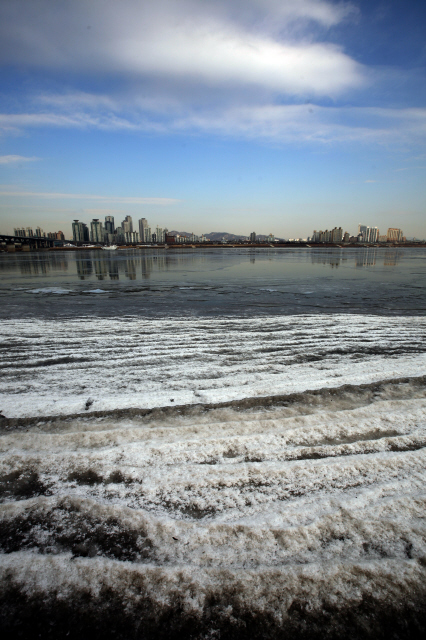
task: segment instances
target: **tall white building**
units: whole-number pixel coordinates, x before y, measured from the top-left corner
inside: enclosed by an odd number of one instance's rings
[[[99,219],[92,219],[90,226],[90,238],[91,242],[97,242],[99,243],[104,242],[104,229],[102,224]]]
[[[73,241],[78,242],[83,242],[89,240],[89,232],[88,228],[86,224],[81,222],[77,219],[75,219],[72,224]]]
[[[368,226],[359,224],[358,227],[358,236],[360,235],[362,236],[362,240],[364,241],[366,240],[367,228],[367,227]]]
[[[145,230],[148,226],[148,222],[146,218],[142,217],[144,218],[139,219],[138,223],[139,229],[139,236],[141,241],[144,242],[145,240]]]
[[[378,242],[379,234],[379,229],[376,227],[368,227],[367,240],[367,242],[374,243]]]
[[[403,232],[401,229],[397,228],[388,228],[387,235],[387,241],[392,242],[402,242],[403,238]]]
[[[139,241],[139,233],[135,231],[131,231],[133,232],[125,232],[125,239],[127,243],[132,244],[137,244]]]
[[[132,232],[133,230],[133,224],[132,217],[129,215],[127,215],[123,221],[121,225],[124,233]]]
[[[165,242],[165,235],[163,229],[158,226],[156,228],[156,242],[161,244]]]
[[[358,236],[361,241],[369,243],[374,243],[378,241],[379,235],[379,229],[376,227],[371,227],[364,225],[358,224]]]
[[[110,235],[114,234],[115,230],[114,223],[114,217],[112,216],[105,216],[105,232],[109,235]]]

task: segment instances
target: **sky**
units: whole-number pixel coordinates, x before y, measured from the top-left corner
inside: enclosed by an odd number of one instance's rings
[[[62,230],[70,238],[72,219],[89,220],[113,214],[117,225],[128,215],[147,218],[151,225],[197,233],[226,232],[247,235],[252,231],[288,238],[310,236],[313,230],[341,226],[352,234],[360,223],[386,231],[388,227],[402,228],[406,237],[426,238],[426,3],[422,0],[364,0],[345,2],[322,0],[2,0],[0,14],[0,232],[12,233],[15,226],[40,226],[46,231]]]

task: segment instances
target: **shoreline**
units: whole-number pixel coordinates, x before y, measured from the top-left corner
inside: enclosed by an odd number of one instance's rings
[[[205,250],[214,249],[283,249],[303,249],[307,248],[312,249],[341,249],[345,250],[354,249],[398,249],[411,248],[426,249],[426,242],[420,243],[393,243],[381,244],[355,243],[347,244],[341,243],[337,244],[327,243],[301,243],[295,242],[293,243],[281,243],[271,244],[267,243],[243,244],[223,243],[225,244],[205,243],[188,243],[145,246],[131,245],[119,246],[116,251],[133,250],[166,250],[173,249],[177,250],[192,249],[201,249]],[[103,246],[93,247],[78,247],[80,246],[68,247],[56,247],[40,248],[22,249],[22,247],[15,247],[15,249],[0,249],[0,253],[10,254],[19,253],[39,253],[64,251],[68,252],[79,251],[97,251],[102,250]]]

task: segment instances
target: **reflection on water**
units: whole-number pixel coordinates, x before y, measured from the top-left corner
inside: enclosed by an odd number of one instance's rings
[[[400,249],[389,249],[384,252],[381,249],[364,247],[352,252],[341,250],[340,254],[335,250],[325,251],[327,250],[316,251],[312,251],[311,256],[311,260],[312,264],[317,264],[328,265],[332,268],[337,268],[342,264],[346,262],[354,261],[356,268],[374,267],[378,263],[382,262],[383,266],[397,266],[397,265],[405,253]]]
[[[376,265],[377,248],[364,248],[361,252],[357,254],[356,261],[356,268],[363,267],[370,267]]]
[[[86,258],[82,258],[76,255],[76,264],[77,272],[79,279],[83,280],[88,277],[92,275],[93,271],[93,260]]]
[[[17,261],[17,265],[22,275],[41,275],[49,273],[51,271],[68,271],[68,255],[65,253],[57,254],[49,254],[49,260],[46,260],[44,255],[40,254],[24,254],[26,259],[24,260],[19,260],[20,256]]]
[[[390,249],[385,252],[384,261],[384,266],[396,266],[398,263],[400,258],[401,252],[396,249]]]
[[[313,251],[311,255],[311,260],[312,264],[317,264],[328,265],[332,268],[338,268],[342,261],[348,261],[347,255],[339,254],[335,251],[325,251],[323,252]]]
[[[122,277],[132,280],[138,280],[138,273],[144,279],[149,279],[153,271],[167,271],[178,266],[189,266],[193,267],[204,262],[203,256],[183,253],[171,255],[165,252],[161,254],[147,253],[133,255],[129,256],[127,251],[123,259],[123,253],[119,254],[103,253],[99,252],[95,255],[86,255],[74,254],[78,277],[82,280],[90,278],[94,274],[98,280],[118,280]],[[62,268],[67,271],[68,264]],[[255,262],[254,258],[250,258],[250,262]]]
[[[326,265],[336,269],[343,264],[357,268],[374,267],[377,263],[386,266],[397,266],[404,255],[404,250],[398,249],[361,248],[357,250],[322,249],[276,250],[235,250],[231,249],[194,251],[182,250],[121,251],[116,253],[97,251],[26,253],[7,255],[0,264],[0,272],[12,272],[16,270],[23,276],[47,275],[56,272],[75,272],[79,280],[88,280],[94,277],[99,280],[115,280],[126,279],[130,280],[149,279],[154,272],[164,272],[185,268],[192,271],[214,269],[221,263],[225,265],[242,264],[245,260],[254,265],[268,261],[295,263],[309,262],[313,265]]]
[[[426,307],[426,252],[422,249],[397,249],[363,248],[347,250],[341,249],[290,249],[280,250],[272,249],[216,249],[122,250],[114,252],[92,251],[0,254],[1,295],[0,317],[32,315],[53,316],[97,313],[103,315],[126,314],[164,315],[207,314],[273,314],[347,312],[388,313],[424,313]]]
[[[32,276],[45,275],[56,272],[74,272],[80,281],[94,278],[100,280],[115,280],[126,279],[130,280],[149,279],[154,272],[165,272],[184,268],[190,271],[216,269],[218,266],[240,264],[246,261],[254,265],[265,262],[308,263],[315,265],[326,265],[336,269],[343,264],[357,268],[373,267],[377,265],[388,266],[397,266],[408,250],[394,249],[361,248],[356,250],[326,249],[270,250],[236,250],[232,249],[195,251],[181,250],[122,251],[113,253],[97,251],[25,253],[8,255],[3,258],[0,264],[0,272],[12,272],[16,270],[23,276]]]

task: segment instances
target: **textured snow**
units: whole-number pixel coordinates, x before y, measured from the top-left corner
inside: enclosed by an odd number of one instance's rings
[[[347,625],[373,623],[379,612],[390,612],[407,625],[424,606],[426,575],[426,454],[425,319],[354,316],[302,316],[281,318],[152,320],[130,318],[3,322],[2,328],[2,413],[8,417],[34,417],[16,424],[8,420],[0,433],[0,595],[12,585],[26,598],[38,598],[43,605],[78,601],[82,593],[93,606],[117,596],[123,610],[139,624],[142,614],[131,613],[145,602],[144,616],[156,621],[164,614],[171,624],[186,617],[210,633],[219,619],[233,629],[247,611],[282,630],[297,623],[300,609],[304,625],[313,624],[327,611],[342,612],[342,638]],[[92,410],[163,407],[147,415],[126,413],[97,417],[89,414]],[[238,398],[242,406],[210,407],[207,403]],[[300,394],[262,405],[262,397],[296,392]],[[374,616],[363,609],[370,600]],[[278,637],[274,631],[265,631],[265,637]]]
[[[2,412],[6,417],[41,416],[84,412],[89,399],[91,411],[118,409],[131,407],[148,408],[159,406],[213,403],[252,397],[286,394],[312,389],[373,382],[377,380],[423,375],[426,369],[426,319],[421,317],[397,317],[317,315],[240,319],[207,318],[185,319],[144,319],[131,317],[107,319],[74,318],[65,321],[27,320],[3,321],[0,331],[2,349],[0,353]]]
[[[140,601],[141,586],[161,611],[179,594],[180,615],[208,615],[210,599],[220,597],[232,602],[235,594],[240,605],[264,615],[269,610],[282,625],[290,615],[293,601],[308,601],[310,613],[332,605],[341,609],[357,606],[371,593],[379,607],[399,607],[421,595],[426,576],[425,475],[426,397],[424,381],[400,383],[383,383],[373,392],[367,388],[331,394],[304,394],[298,403],[239,411],[229,408],[141,417],[40,421],[26,431],[14,431],[1,435],[0,476],[4,490],[0,513],[1,548],[0,575],[32,596],[72,601],[76,594],[89,590],[94,598],[101,597],[102,589],[109,588],[131,607]],[[232,621],[232,607],[224,617]]]

